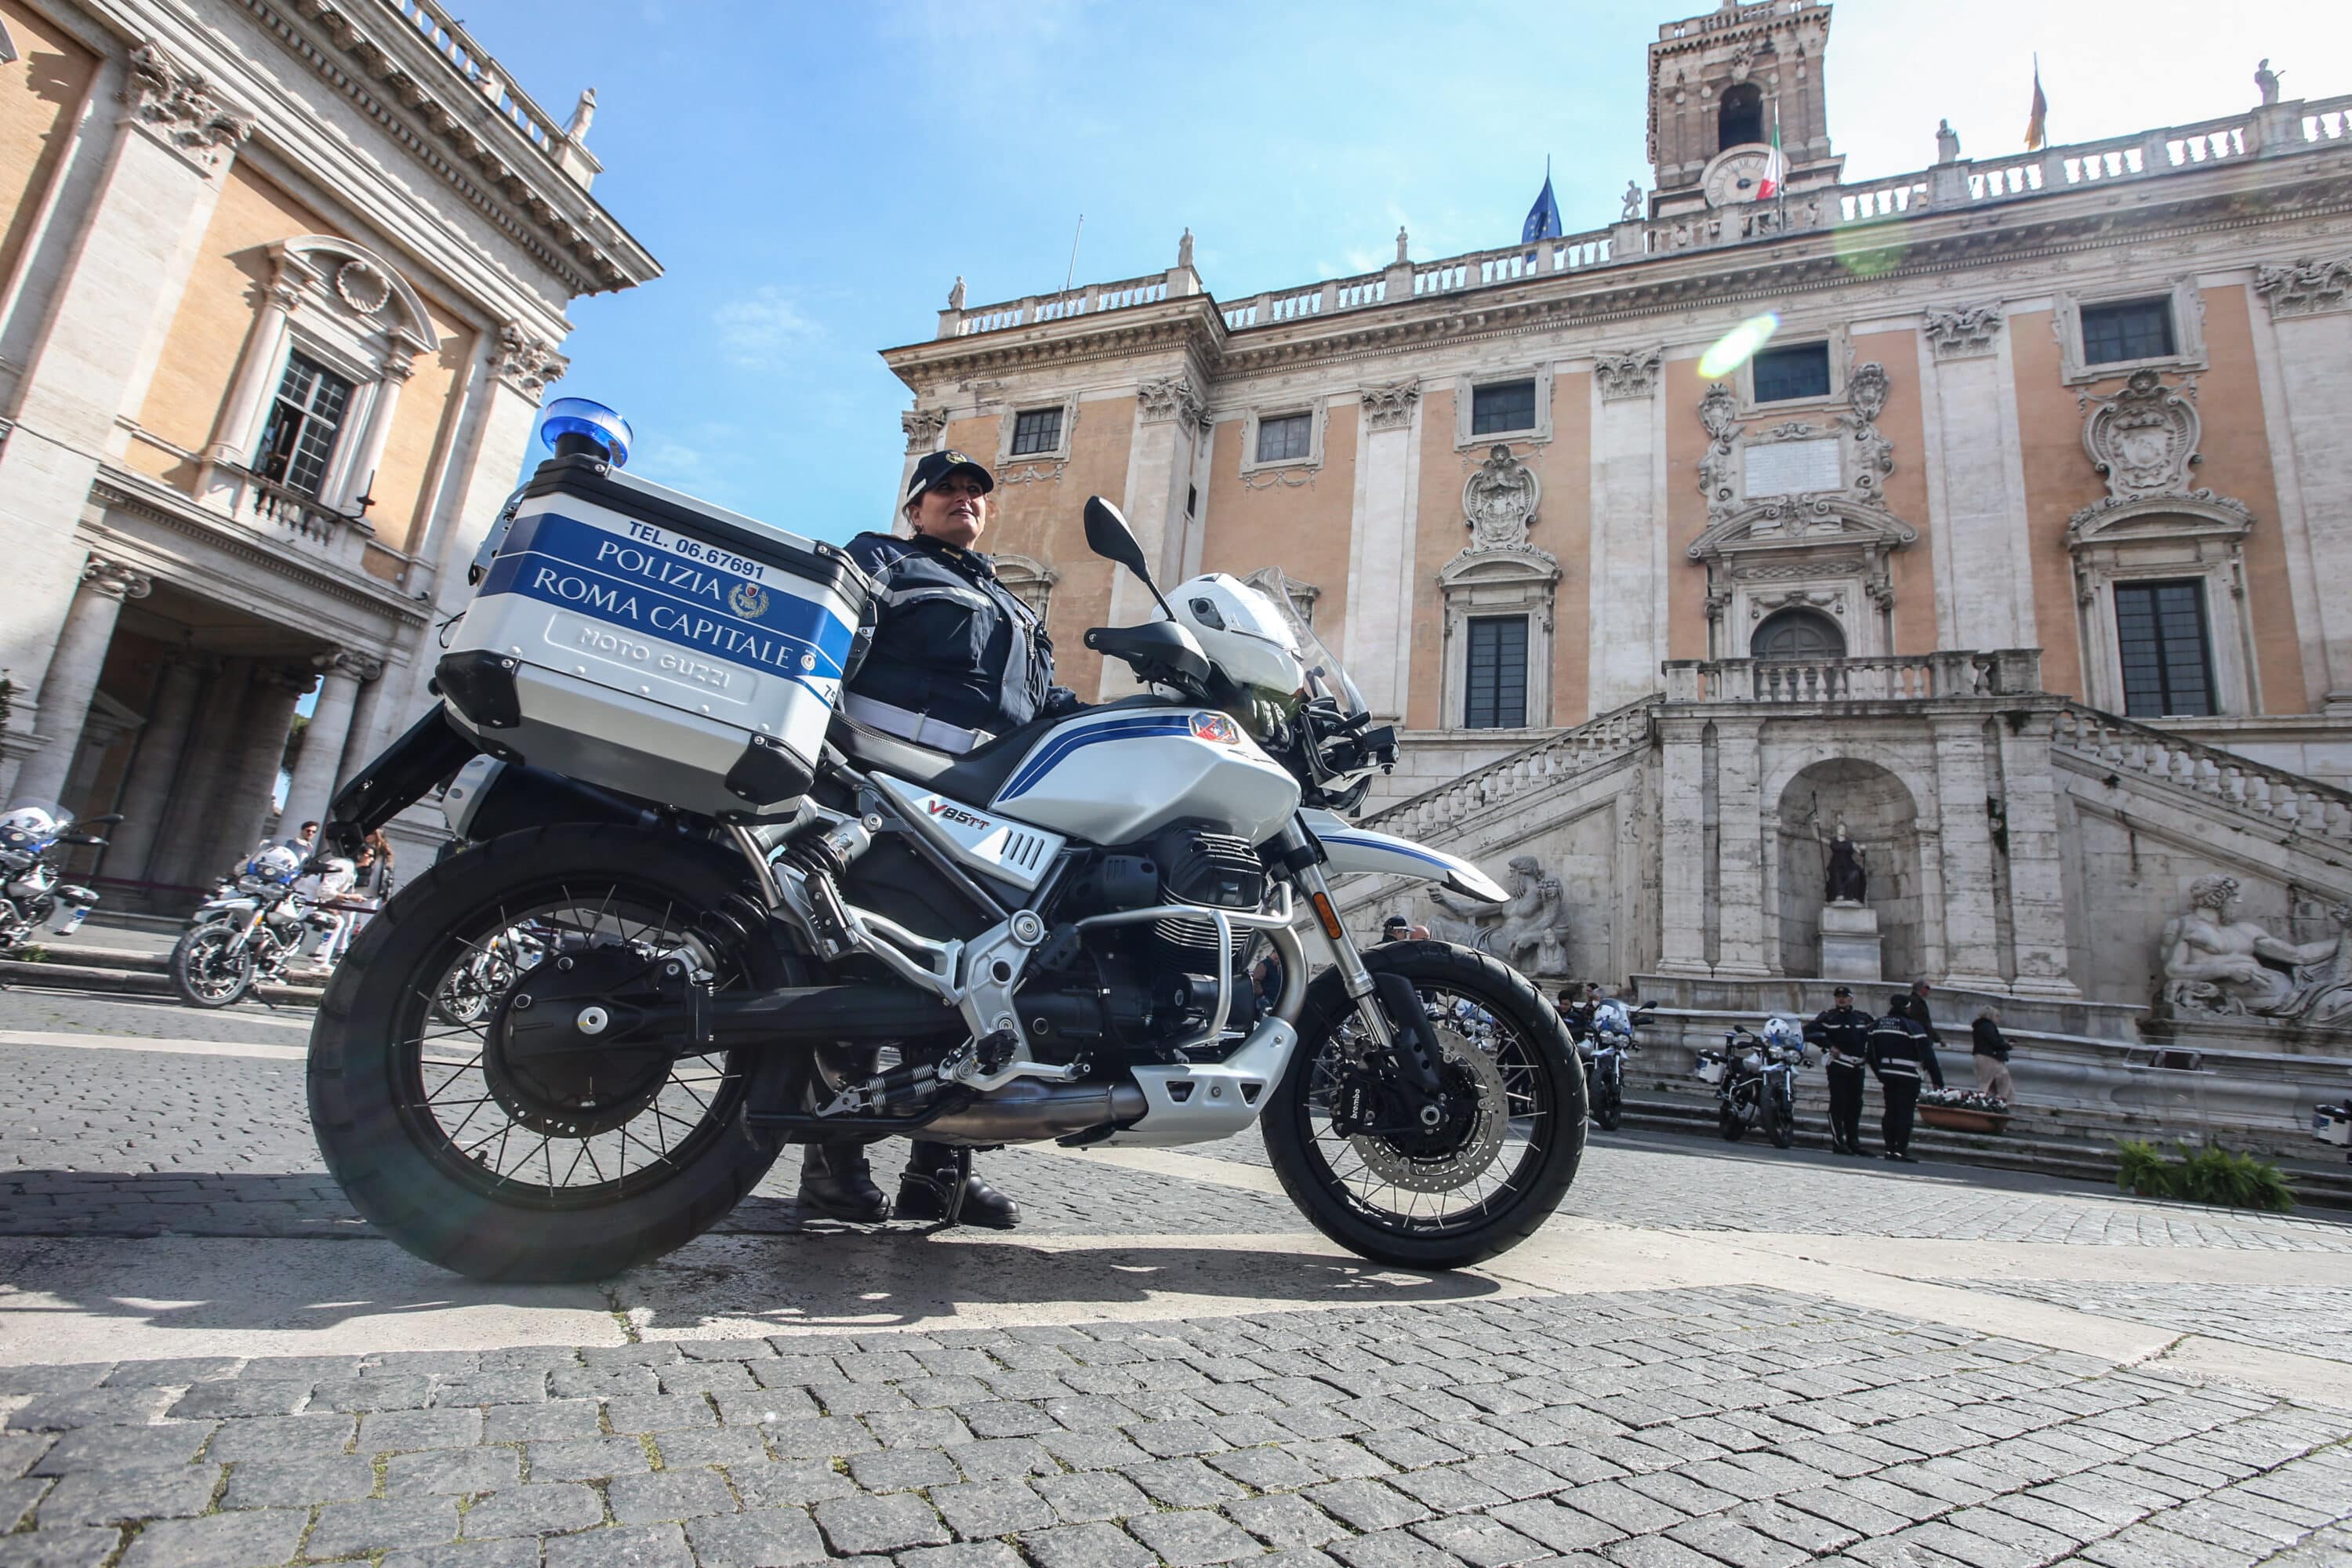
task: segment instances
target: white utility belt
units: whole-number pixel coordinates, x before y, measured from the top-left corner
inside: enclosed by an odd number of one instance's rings
[[[990,731],[961,728],[890,703],[852,693],[844,698],[844,710],[851,720],[929,748],[961,755],[996,737]]]

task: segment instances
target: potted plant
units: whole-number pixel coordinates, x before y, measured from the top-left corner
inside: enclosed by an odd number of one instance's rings
[[[1917,1102],[1917,1119],[1927,1126],[1951,1131],[1997,1134],[2004,1132],[2010,1119],[2009,1102],[1969,1089],[1923,1089]]]

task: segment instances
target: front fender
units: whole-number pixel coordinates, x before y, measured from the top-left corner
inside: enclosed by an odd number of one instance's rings
[[[1451,890],[1483,902],[1502,903],[1510,895],[1471,862],[1399,837],[1349,825],[1332,812],[1310,808],[1300,813],[1304,823],[1324,849],[1333,874],[1371,874],[1409,877],[1418,880],[1441,881]]]

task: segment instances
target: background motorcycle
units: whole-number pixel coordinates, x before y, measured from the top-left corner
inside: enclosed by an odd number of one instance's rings
[[[300,886],[301,881],[334,877],[332,868],[351,865],[341,858],[311,863],[330,868],[304,875],[304,862],[289,848],[277,846],[254,857],[232,881],[224,883],[195,912],[171,953],[168,970],[175,993],[188,1005],[209,1008],[226,1007],[248,994],[256,984],[280,982],[309,938],[326,943],[341,927],[338,915],[320,910],[316,891]]]
[[[1717,1088],[1719,1131],[1726,1141],[1739,1141],[1750,1128],[1762,1127],[1778,1149],[1793,1145],[1795,1072],[1807,1059],[1801,1029],[1793,1021],[1777,1017],[1769,1021],[1762,1037],[1738,1025],[1727,1031],[1725,1048],[1699,1052],[1697,1077]]]
[[[74,816],[54,802],[20,802],[0,816],[0,952],[19,948],[45,926],[50,935],[72,936],[100,898],[92,889],[61,881],[63,854],[73,846],[105,846],[106,837],[73,830]],[[106,826],[122,821],[120,813],[89,818],[89,826]]]
[[[1356,950],[1332,901],[1326,871],[1432,880],[1491,901],[1503,891],[1468,862],[1345,822],[1394,749],[1340,668],[1282,598],[1213,574],[1161,595],[1124,519],[1098,499],[1087,506],[1087,543],[1144,583],[1162,617],[1087,634],[1088,647],[1131,669],[1146,694],[1037,721],[959,757],[926,750],[832,713],[865,579],[835,552],[613,472],[619,451],[572,426],[486,549],[486,578],[436,676],[452,710],[429,714],[336,797],[329,834],[346,843],[438,787],[462,848],[394,895],[331,982],[312,1036],[310,1094],[321,1152],[357,1208],[412,1253],[481,1278],[595,1279],[679,1246],[723,1216],[791,1142],[915,1134],[964,1148],[1052,1139],[1171,1145],[1223,1138],[1258,1123],[1284,1188],[1324,1234],[1370,1258],[1420,1268],[1455,1268],[1516,1245],[1553,1211],[1575,1173],[1585,1127],[1584,1081],[1562,1023],[1525,978],[1490,957],[1435,942]],[[792,684],[822,696],[814,748],[790,754],[756,738],[730,779],[778,806],[764,818],[680,763],[680,745],[624,744],[653,725],[694,728],[635,698],[640,684],[595,686],[531,648],[646,647],[644,626],[550,603],[522,590],[581,580],[593,550],[645,566],[640,582],[718,585],[707,598],[748,619],[786,599],[826,609]],[[474,1024],[454,1024],[437,1005],[454,972],[530,931],[554,933],[553,955],[516,974]],[[1281,961],[1281,994],[1263,1007],[1242,964],[1259,933]],[[545,690],[612,716],[567,728],[530,713]],[[1295,915],[1308,913],[1329,965],[1314,981]],[[711,673],[747,685],[762,672],[725,665]],[[714,560],[766,571],[714,577]],[[631,531],[581,521],[616,512]]]
[[[1627,1058],[1640,1048],[1634,1030],[1649,1022],[1654,1003],[1630,1011],[1622,1002],[1608,999],[1596,1007],[1591,1026],[1577,1041],[1587,1080],[1591,1122],[1604,1131],[1614,1131],[1619,1126],[1622,1110],[1622,1078]]]

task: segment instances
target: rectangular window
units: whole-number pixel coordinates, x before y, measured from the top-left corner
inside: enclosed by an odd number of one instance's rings
[[[1255,461],[1261,464],[1311,458],[1311,414],[1300,413],[1259,419]]]
[[[1471,432],[1475,436],[1531,431],[1536,428],[1536,388],[1533,379],[1476,387],[1473,390]]]
[[[1829,346],[1825,342],[1769,350],[1757,353],[1752,362],[1754,401],[1759,404],[1828,396],[1831,390]]]
[[[2158,299],[2084,307],[2080,314],[2084,364],[2103,364],[2172,356],[2176,352],[2169,300]]]
[[[324,481],[349,405],[353,384],[298,353],[291,355],[269,412],[254,467],[264,478],[307,495],[317,497]]]
[[[1523,728],[1527,722],[1528,644],[1528,622],[1524,616],[1475,617],[1468,621],[1465,728]]]
[[[1015,457],[1056,451],[1061,444],[1063,408],[1056,407],[1016,413],[1011,452]]]
[[[2200,580],[2117,584],[2114,592],[2126,713],[2129,717],[2185,717],[2215,715],[2210,635]]]

